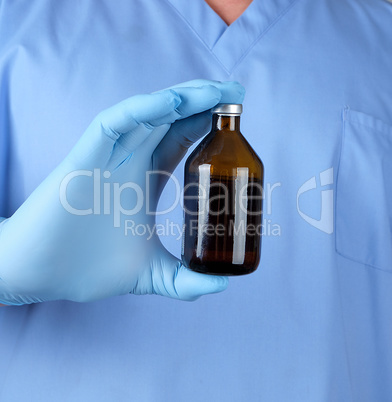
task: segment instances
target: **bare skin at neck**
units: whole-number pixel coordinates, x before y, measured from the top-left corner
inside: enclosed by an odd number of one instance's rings
[[[223,20],[228,25],[234,22],[246,9],[253,0],[205,0],[209,5]]]

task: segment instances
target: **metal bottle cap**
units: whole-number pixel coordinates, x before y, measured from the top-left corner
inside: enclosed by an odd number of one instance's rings
[[[214,114],[237,116],[241,115],[242,111],[242,104],[228,104],[220,103],[222,104],[218,104],[211,109],[211,113]]]

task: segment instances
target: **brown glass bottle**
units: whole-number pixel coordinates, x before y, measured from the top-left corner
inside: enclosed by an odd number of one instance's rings
[[[182,251],[182,261],[185,266],[195,271],[209,274],[230,275],[241,275],[253,272],[259,264],[261,245],[263,180],[264,168],[260,159],[240,132],[240,115],[242,111],[242,105],[220,104],[212,109],[212,130],[191,154],[185,163],[184,188],[184,225]]]

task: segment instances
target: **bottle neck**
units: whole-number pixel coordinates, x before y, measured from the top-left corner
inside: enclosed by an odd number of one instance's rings
[[[213,114],[212,123],[212,130],[215,131],[239,131],[240,129],[240,116]]]

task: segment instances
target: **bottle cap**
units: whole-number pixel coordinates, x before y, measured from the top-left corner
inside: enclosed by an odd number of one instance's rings
[[[226,115],[237,116],[241,115],[242,111],[242,104],[228,104],[220,103],[222,104],[218,104],[211,109],[211,113],[215,114]]]

